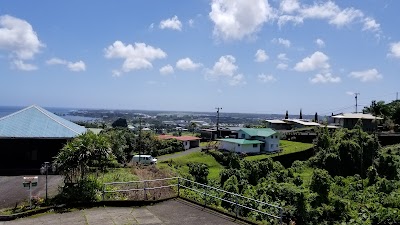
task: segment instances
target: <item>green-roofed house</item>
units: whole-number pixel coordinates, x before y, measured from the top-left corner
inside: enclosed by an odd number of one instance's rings
[[[229,138],[225,139],[219,139],[220,143],[219,148],[225,150],[244,153],[253,153],[268,152],[272,152],[279,151],[279,137],[278,133],[274,130],[269,128],[243,128],[238,131],[238,139],[233,139]]]

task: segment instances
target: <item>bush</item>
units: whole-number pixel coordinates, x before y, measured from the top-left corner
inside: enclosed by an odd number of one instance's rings
[[[65,204],[80,203],[95,202],[100,200],[100,193],[102,186],[97,180],[91,179],[83,179],[79,181],[75,184],[67,184],[63,187],[61,191],[54,199],[56,204]]]

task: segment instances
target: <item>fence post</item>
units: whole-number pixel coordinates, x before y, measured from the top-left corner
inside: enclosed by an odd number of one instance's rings
[[[146,181],[144,181],[144,200],[147,200],[147,196],[146,187]]]
[[[180,197],[180,177],[178,177],[178,197]]]
[[[106,184],[103,183],[103,187],[102,196],[102,201],[104,201],[105,197]]]
[[[238,197],[235,193],[235,198],[236,196],[235,201],[235,206],[236,216],[236,220],[238,217]]]
[[[283,211],[282,206],[279,210],[280,218],[279,217],[280,225],[282,225],[283,224],[283,220],[282,222],[283,218]]]
[[[206,207],[207,203],[207,187],[205,184],[204,189],[204,193],[203,191],[204,197],[204,207]]]

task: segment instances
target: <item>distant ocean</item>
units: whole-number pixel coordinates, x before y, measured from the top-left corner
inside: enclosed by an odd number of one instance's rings
[[[81,109],[71,108],[67,108],[49,107],[42,107],[49,111],[66,119],[74,122],[83,121],[92,121],[97,120],[97,118],[78,116],[69,115],[69,113],[75,111],[79,110]],[[8,115],[18,111],[26,107],[10,106],[0,106],[0,118],[1,118]]]

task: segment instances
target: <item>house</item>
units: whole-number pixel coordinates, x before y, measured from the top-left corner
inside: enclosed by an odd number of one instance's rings
[[[379,122],[379,121],[383,119],[381,117],[377,117],[370,114],[356,113],[342,113],[337,115],[331,116],[333,119],[334,124],[337,124],[344,128],[352,129],[357,123],[360,119],[362,122],[362,127],[364,131],[368,131],[370,132],[375,131]]]
[[[312,122],[307,120],[301,119],[285,119],[282,121],[284,121],[291,126],[292,129],[307,128],[319,127],[322,125],[316,122]]]
[[[230,127],[219,127],[218,132],[216,127],[212,128],[204,129],[200,130],[201,138],[204,140],[215,140],[219,137],[229,137],[236,138],[237,136],[237,129]]]
[[[14,174],[25,173],[38,173],[41,166],[44,162],[51,162],[53,158],[65,144],[69,140],[88,131],[85,127],[76,124],[58,116],[36,105],[33,105],[4,117],[0,118],[0,150],[1,154],[0,161],[0,169],[4,175],[10,172]]]
[[[221,142],[219,148],[231,151],[240,152],[250,153],[271,152],[279,151],[279,142],[280,138],[278,133],[274,130],[269,128],[242,128],[237,132],[238,136],[238,139],[229,138],[221,139],[217,139]]]
[[[290,124],[286,123],[285,121],[276,119],[271,119],[273,120],[266,120],[265,119],[267,128],[269,128],[277,130],[290,130],[291,128]]]
[[[199,147],[200,145],[200,139],[202,139],[197,137],[191,136],[181,136],[163,135],[159,135],[158,138],[161,139],[165,139],[163,140],[170,139],[175,139],[182,142],[185,150],[187,150],[191,148]]]

